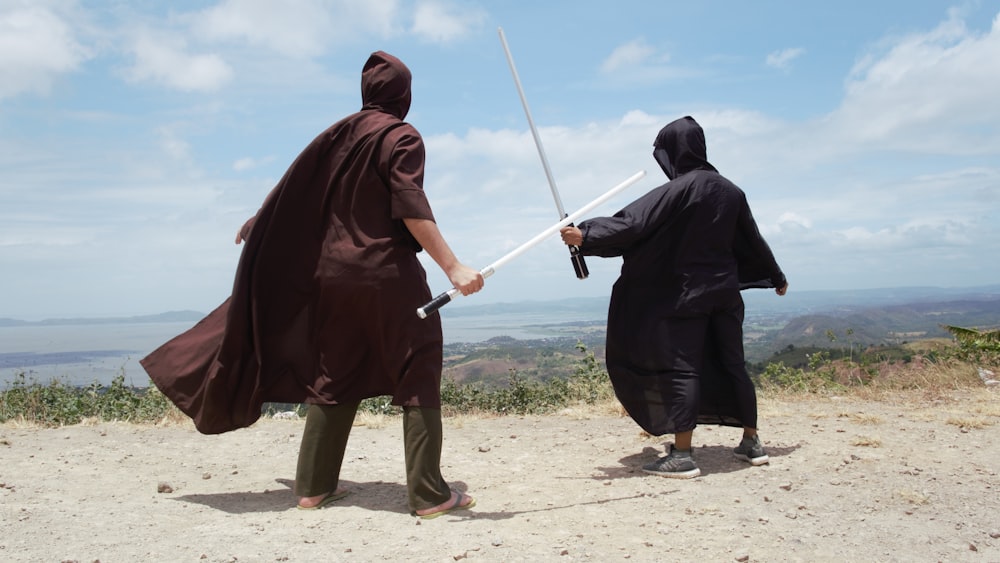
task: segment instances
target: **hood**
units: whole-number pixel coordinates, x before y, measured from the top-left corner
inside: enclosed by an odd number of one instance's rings
[[[378,51],[371,54],[363,69],[361,84],[363,106],[362,110],[378,110],[393,115],[402,120],[407,115],[411,101],[411,74],[408,68],[397,58],[382,51]]]
[[[669,179],[672,180],[688,172],[700,169],[718,172],[707,160],[707,151],[704,133],[700,125],[690,115],[669,123],[661,129],[654,142],[653,156]]]

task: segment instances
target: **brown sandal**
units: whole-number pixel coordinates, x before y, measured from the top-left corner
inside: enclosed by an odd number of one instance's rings
[[[454,502],[446,507],[434,512],[423,514],[416,514],[422,519],[433,519],[457,510],[462,510],[471,508],[475,506],[476,502],[474,498],[459,491],[452,491],[455,493]],[[468,502],[462,502],[467,498]]]

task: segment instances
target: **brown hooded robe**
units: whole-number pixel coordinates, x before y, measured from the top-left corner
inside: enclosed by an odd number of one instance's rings
[[[440,320],[437,316],[422,320],[413,311],[432,297],[416,253],[422,250],[404,226],[403,218],[434,219],[423,191],[424,147],[420,134],[403,120],[409,108],[411,73],[401,61],[383,52],[372,53],[362,72],[362,109],[328,128],[303,150],[244,229],[246,242],[238,265],[231,297],[194,327],[171,340],[140,361],[156,386],[207,435],[249,426],[259,418],[263,402],[335,404],[390,394],[395,405],[439,407],[442,343]]]

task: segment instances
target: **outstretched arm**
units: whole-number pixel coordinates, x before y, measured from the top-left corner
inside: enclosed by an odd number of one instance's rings
[[[444,272],[453,286],[466,296],[479,291],[484,285],[484,279],[480,272],[461,263],[454,254],[440,232],[435,222],[425,219],[403,218],[404,223],[409,231],[417,241]]]

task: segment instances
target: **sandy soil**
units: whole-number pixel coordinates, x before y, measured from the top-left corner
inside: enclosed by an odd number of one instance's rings
[[[695,433],[696,457],[704,476],[687,482],[645,475],[638,468],[664,451],[665,440],[642,435],[631,420],[611,413],[569,411],[551,416],[446,419],[444,471],[455,487],[468,490],[478,499],[478,507],[425,522],[408,515],[405,499],[400,421],[391,417],[354,428],[342,479],[353,494],[326,510],[296,511],[291,487],[302,420],[263,420],[251,428],[219,436],[201,436],[188,424],[141,426],[119,423],[45,429],[0,425],[0,561],[369,561],[374,560],[479,561],[1000,561],[1000,395],[995,389],[951,394],[945,398],[879,402],[843,398],[762,400],[761,433],[772,459],[768,466],[753,467],[732,457],[739,430],[704,426]]]

